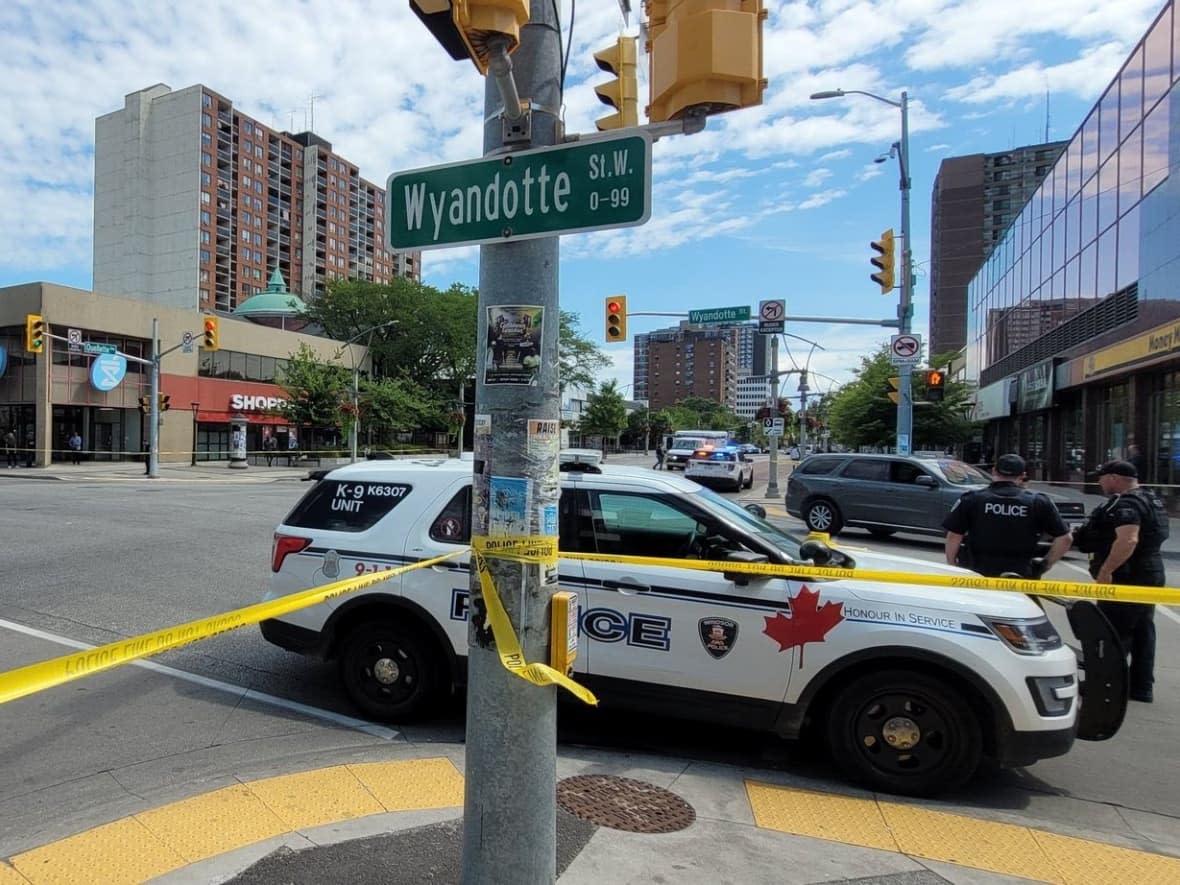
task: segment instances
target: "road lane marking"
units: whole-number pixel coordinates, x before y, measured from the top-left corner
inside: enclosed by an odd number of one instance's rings
[[[896,852],[912,857],[941,861],[1004,875],[1071,885],[1108,885],[1112,882],[1180,882],[1180,858],[1009,824],[927,809],[914,805],[804,790],[745,780],[747,794],[757,827],[795,835]]]
[[[166,676],[199,685],[203,687],[233,695],[241,699],[279,708],[329,722],[335,725],[357,730],[384,740],[392,740],[400,736],[398,731],[363,720],[275,696],[229,683],[170,667],[148,660],[130,661],[130,666],[140,667]],[[80,650],[90,650],[97,646],[54,634],[0,618],[0,627],[30,636]]]

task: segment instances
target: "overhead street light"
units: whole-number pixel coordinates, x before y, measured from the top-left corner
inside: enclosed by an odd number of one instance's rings
[[[908,137],[908,92],[902,91],[899,102],[867,91],[838,89],[811,93],[810,100],[838,99],[850,95],[862,95],[899,109],[901,117],[901,136],[899,141],[894,143],[887,154],[877,158],[875,162],[883,162],[890,157],[897,156],[900,168],[899,187],[901,193],[901,220],[900,227],[903,246],[902,257],[900,296],[898,307],[898,329],[900,334],[909,334],[911,330],[912,311],[913,261],[910,230],[910,192],[911,188]],[[900,379],[896,434],[896,449],[899,454],[909,454],[912,448],[912,371],[910,366],[899,366]]]

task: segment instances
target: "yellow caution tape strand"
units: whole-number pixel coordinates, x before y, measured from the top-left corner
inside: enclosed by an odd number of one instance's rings
[[[487,564],[487,557],[509,559],[513,561],[557,565],[557,537],[540,536],[526,538],[477,537],[472,539],[473,560],[478,572],[483,597],[500,661],[509,672],[537,686],[557,685],[567,690],[584,703],[595,706],[598,702],[596,696],[586,688],[564,674],[542,663],[527,663],[510,618],[501,601]]]
[[[958,589],[1015,592],[1034,595],[1081,598],[1094,600],[1171,605],[1180,605],[1180,588],[1088,583],[1053,580],[987,578],[973,573],[949,575],[821,566],[643,557],[564,552],[560,556],[565,559],[747,574],[766,577],[792,577],[810,579],[860,580],[885,583],[946,587]]]
[[[0,675],[0,705],[46,689],[199,641],[228,631],[276,617],[349,593],[366,588],[409,571],[430,566],[466,552],[461,550],[384,571],[345,579],[222,614],[196,620],[19,668]]]

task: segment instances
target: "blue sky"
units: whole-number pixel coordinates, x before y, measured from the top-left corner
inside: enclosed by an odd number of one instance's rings
[[[762,106],[713,118],[704,133],[660,140],[654,147],[652,218],[644,226],[562,238],[560,305],[581,314],[584,335],[602,341],[602,296],[626,292],[631,310],[679,312],[786,298],[789,314],[881,318],[895,316],[896,299],[883,297],[869,279],[870,242],[887,227],[900,227],[897,162],[873,163],[899,136],[899,111],[863,96],[813,103],[807,96],[820,89],[859,89],[895,99],[906,89],[910,98],[913,245],[917,271],[914,330],[927,329],[930,190],[941,159],[1044,141],[1069,138],[1163,6],[1162,0],[822,0],[815,2],[766,1],[764,74],[770,80]],[[8,110],[0,139],[0,286],[41,279],[88,289],[91,282],[94,117],[122,107],[124,95],[161,81],[176,89],[200,82],[231,98],[241,111],[282,129],[305,130],[314,104],[315,130],[377,183],[395,171],[473,158],[480,155],[483,82],[469,62],[451,62],[401,0],[208,0],[200,4],[143,0],[8,0],[0,6],[0,57],[4,58],[3,103]],[[608,80],[591,57],[621,34],[637,34],[640,0],[625,27],[617,0],[581,0],[576,7],[565,91],[566,130],[587,133],[605,112],[591,86]],[[788,331],[820,343],[810,362],[820,388],[848,380],[860,357],[890,336],[888,328],[788,323]],[[437,286],[478,283],[478,251],[461,248],[425,252],[424,278]],[[602,377],[631,383],[630,344],[606,347],[615,366]],[[661,328],[676,320],[635,317],[631,333]],[[563,28],[571,21],[571,0],[558,0]],[[646,95],[646,57],[641,56],[640,108]],[[792,357],[804,358],[809,345],[789,340]]]

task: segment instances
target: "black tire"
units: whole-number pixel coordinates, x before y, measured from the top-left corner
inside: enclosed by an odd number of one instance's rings
[[[751,471],[748,480],[744,483],[744,488],[749,489],[753,488],[753,471]],[[742,485],[739,483],[739,487]]]
[[[818,498],[808,503],[804,510],[804,520],[810,530],[817,532],[822,532],[835,536],[844,526],[838,509],[832,501],[822,498]]]
[[[895,534],[896,530],[892,529],[878,528],[869,528],[868,530],[871,536],[875,538],[888,538]]]
[[[391,623],[359,624],[342,641],[339,659],[339,672],[346,692],[354,704],[370,718],[380,721],[390,721],[410,717],[433,698],[443,664],[429,644]]]
[[[828,743],[835,761],[851,778],[874,790],[921,797],[953,790],[967,781],[977,769],[982,755],[981,728],[974,713],[958,692],[941,680],[910,671],[892,670],[862,676],[841,689],[830,709],[827,724]]]

